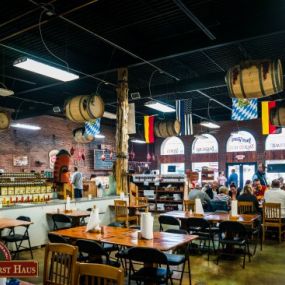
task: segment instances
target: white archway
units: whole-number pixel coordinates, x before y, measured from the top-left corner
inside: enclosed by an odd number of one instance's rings
[[[227,152],[243,152],[256,151],[256,141],[254,137],[250,132],[244,131],[240,131],[236,132],[233,132],[229,138],[227,142],[226,149]]]
[[[285,129],[283,128],[282,127],[282,132],[279,134],[271,134],[267,136],[265,143],[265,150],[284,150],[285,148]]]
[[[166,138],[161,145],[161,149],[160,154],[163,155],[175,155],[184,154],[184,146],[183,141],[179,138],[174,136],[172,137]]]
[[[192,153],[196,154],[207,153],[218,153],[218,143],[216,139],[213,135],[208,134],[204,134],[195,138],[192,145]]]

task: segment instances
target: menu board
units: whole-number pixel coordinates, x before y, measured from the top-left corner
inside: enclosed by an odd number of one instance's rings
[[[115,153],[112,153],[112,157],[110,159],[110,151],[96,150],[98,149],[94,150],[94,170],[112,170],[113,164],[113,163],[116,159],[116,157]],[[105,159],[103,161],[102,158],[103,154]]]

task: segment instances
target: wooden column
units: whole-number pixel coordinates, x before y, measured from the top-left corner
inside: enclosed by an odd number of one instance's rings
[[[128,113],[129,109],[128,102],[128,72],[127,68],[119,68],[118,71],[118,83],[116,91],[117,91],[117,102],[118,100],[117,109],[117,117],[116,140],[116,175],[117,195],[121,192],[127,193],[128,191],[127,187],[128,187],[127,175],[128,171],[128,118]]]

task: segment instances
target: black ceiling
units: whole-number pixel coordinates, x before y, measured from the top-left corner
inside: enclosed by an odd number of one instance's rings
[[[224,76],[227,69],[243,60],[270,58],[280,58],[284,61],[285,45],[285,1],[247,0],[232,1],[222,0],[95,0],[54,0],[50,1],[20,0],[1,0],[0,36],[0,81],[16,93],[12,97],[0,97],[0,107],[17,110],[17,118],[30,117],[42,114],[53,114],[52,106],[63,106],[66,99],[75,95],[89,94],[98,90],[106,104],[106,109],[112,112],[116,111],[116,68],[124,66],[129,67],[129,93],[138,92],[145,98],[136,102],[137,115],[156,113],[143,106],[150,96],[150,90],[153,97],[173,105],[178,98],[193,98],[193,112],[199,116],[210,117],[215,120],[230,120],[230,110],[218,104],[216,100],[230,107],[231,103],[224,81]],[[65,65],[49,53],[42,42],[39,31],[40,14],[42,13],[41,28],[44,41],[50,50],[60,58],[69,63],[69,68],[80,75],[80,80],[64,83],[12,67],[13,61],[22,56],[28,56],[59,65]],[[208,35],[189,18],[189,13],[195,15],[210,33]],[[133,56],[99,38],[100,36],[135,54]],[[50,16],[45,12],[53,12]],[[182,11],[181,4],[186,10]],[[284,96],[279,94],[274,97]],[[108,85],[101,82],[106,81]]]

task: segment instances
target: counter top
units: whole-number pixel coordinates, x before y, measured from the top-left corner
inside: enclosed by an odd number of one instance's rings
[[[54,199],[47,202],[31,203],[19,203],[15,205],[9,206],[5,206],[2,208],[0,208],[0,212],[2,210],[19,209],[23,208],[40,207],[58,205],[65,204],[66,202],[66,200]],[[71,200],[71,203],[79,203],[96,201],[105,200],[112,200],[117,199],[120,197],[118,196],[112,195],[114,196],[109,196],[99,197],[93,198],[89,200],[89,199],[85,197],[83,198],[79,198]]]

